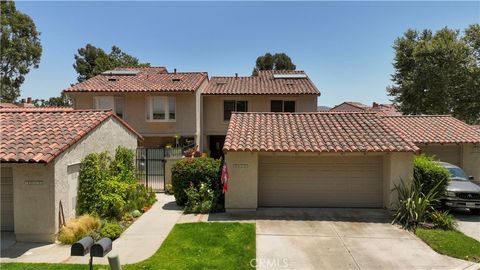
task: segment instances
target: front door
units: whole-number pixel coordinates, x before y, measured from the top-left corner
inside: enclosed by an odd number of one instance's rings
[[[213,158],[218,159],[224,156],[223,149],[225,138],[227,136],[210,136],[210,156]]]

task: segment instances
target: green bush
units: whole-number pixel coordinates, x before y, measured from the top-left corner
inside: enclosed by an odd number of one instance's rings
[[[444,196],[447,188],[450,175],[449,171],[441,165],[431,157],[424,155],[419,155],[414,157],[414,179],[418,182],[422,184],[422,188],[421,192],[427,194],[431,190],[436,187],[437,197],[434,199],[439,199]]]
[[[437,201],[438,195],[438,186],[433,186],[425,195],[422,191],[424,185],[415,179],[410,183],[406,183],[402,180],[399,185],[395,184],[393,191],[397,193],[398,197],[398,201],[396,207],[396,211],[394,214],[394,218],[393,222],[399,222],[404,228],[415,230],[417,226],[425,221],[434,210],[433,205]],[[441,183],[437,183],[439,186]]]
[[[188,199],[186,191],[190,186],[192,184],[194,188],[199,188],[201,183],[207,184],[209,188],[213,191],[214,196],[214,200],[213,204],[216,205],[217,201],[221,194],[220,169],[220,160],[204,157],[198,158],[187,158],[177,161],[172,167],[172,186],[175,199],[178,205],[183,206],[187,203]]]
[[[215,205],[214,203],[215,197],[214,190],[210,189],[208,185],[204,183],[201,183],[199,188],[196,188],[193,184],[188,188],[186,189],[187,201],[185,208],[185,213],[208,213],[214,210]]]
[[[77,218],[69,220],[66,225],[66,226],[62,228],[59,232],[58,236],[58,240],[63,244],[72,244],[84,237],[91,234],[99,228],[100,222],[98,218],[88,215],[84,215]]]
[[[155,193],[149,188],[147,188],[136,181],[133,151],[120,146],[116,150],[115,157],[113,161],[107,152],[90,154],[82,161],[80,170],[77,209],[77,214],[92,214],[109,219],[121,219],[123,215],[137,209],[143,209],[152,205],[156,200]]]
[[[439,211],[435,211],[430,214],[430,220],[435,226],[436,227],[445,230],[453,230],[456,228],[457,224],[455,218],[447,211],[443,212]]]
[[[98,213],[97,206],[98,199],[106,181],[110,178],[110,171],[109,169],[111,160],[107,152],[103,152],[101,153],[92,153],[85,157],[80,166],[79,179],[79,184],[77,200],[77,206],[76,210],[78,214],[85,214]]]
[[[122,234],[123,230],[123,229],[119,223],[115,222],[105,222],[102,227],[100,233],[102,237],[107,237],[114,241],[116,239]]]

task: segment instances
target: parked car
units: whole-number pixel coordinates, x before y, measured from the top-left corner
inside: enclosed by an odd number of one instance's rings
[[[480,187],[474,183],[472,183],[473,177],[467,177],[464,171],[460,167],[444,162],[440,162],[440,165],[444,167],[451,173],[449,185],[447,187],[447,192],[446,197],[443,202],[444,206],[454,209],[457,208],[468,208],[472,213],[476,214],[480,214]]]

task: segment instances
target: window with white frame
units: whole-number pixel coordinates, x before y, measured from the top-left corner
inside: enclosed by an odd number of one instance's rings
[[[94,98],[95,104],[94,106],[96,110],[97,109],[111,110],[115,112],[115,114],[121,118],[125,117],[124,116],[124,98],[122,97],[106,96],[98,96]]]
[[[147,98],[147,116],[146,114],[147,121],[156,121],[160,122],[165,121],[176,121],[176,102],[175,97],[159,96],[155,96]]]

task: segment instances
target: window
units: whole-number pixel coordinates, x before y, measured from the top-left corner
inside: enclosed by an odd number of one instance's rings
[[[175,97],[158,96],[148,98],[147,103],[147,116],[146,114],[147,121],[156,121],[160,122],[165,121],[175,121],[176,117],[176,110]]]
[[[123,97],[103,96],[98,96],[94,98],[95,104],[95,109],[111,110],[115,112],[115,114],[121,118],[123,118],[124,114],[124,101]]]
[[[248,102],[246,101],[239,101],[229,100],[225,100],[224,103],[224,121],[229,121],[231,117],[232,112],[247,112],[248,110]]]
[[[271,103],[271,112],[295,112],[295,101],[279,100],[272,100]]]

